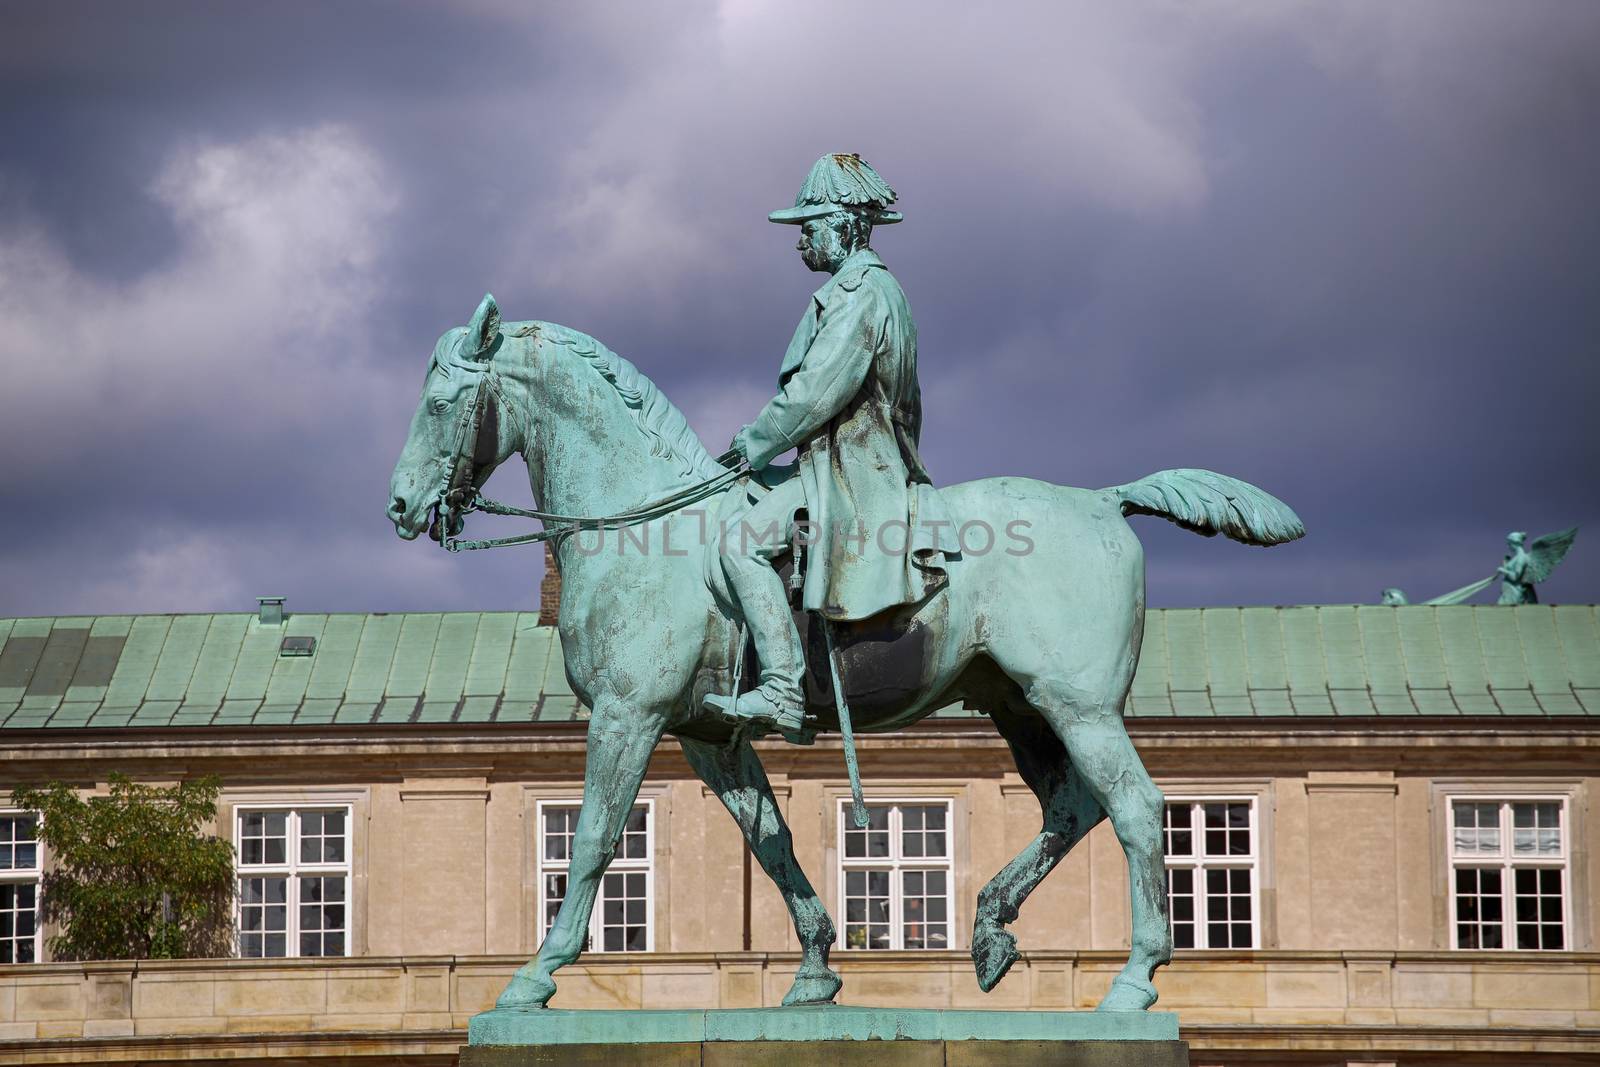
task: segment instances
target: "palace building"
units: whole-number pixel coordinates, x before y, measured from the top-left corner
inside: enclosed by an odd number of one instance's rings
[[[533,954],[562,897],[585,761],[585,712],[569,689],[548,597],[545,613],[305,614],[269,606],[249,614],[0,619],[0,1063],[133,1063],[286,1057],[307,1063],[452,1064],[469,1016],[490,1006],[512,970]],[[1593,605],[1531,606],[1312,606],[1150,610],[1128,729],[1167,800],[1165,845],[1176,960],[1156,976],[1161,1008],[1178,1011],[1196,1067],[1260,1064],[1600,1064],[1600,811],[1600,620]],[[849,792],[837,737],[799,748],[772,739],[759,746],[803,864],[840,928],[832,962],[845,978],[841,1001],[881,1005],[1092,1008],[1125,958],[1129,915],[1124,858],[1108,825],[1097,828],[1033,894],[1013,928],[1024,957],[991,995],[978,991],[968,950],[977,891],[1039,831],[1040,811],[995,729],[981,715],[952,706],[904,732],[863,736],[858,747],[873,824],[858,831],[845,815]],[[593,913],[589,953],[559,974],[555,1006],[644,1008],[776,1005],[799,958],[786,910],[721,807],[668,738],[658,749]],[[113,771],[155,783],[215,772],[225,783],[215,832],[235,844],[238,879],[236,958],[145,962],[53,962],[39,917],[40,881],[52,858],[37,844],[35,815],[5,805],[14,786],[57,780],[101,790]]]

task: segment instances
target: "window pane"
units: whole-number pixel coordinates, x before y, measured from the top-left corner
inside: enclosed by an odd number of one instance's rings
[[[647,894],[648,880],[643,872],[612,872],[606,873],[602,879],[599,902],[601,931],[600,943],[604,951],[645,951],[648,937],[648,903]]]
[[[299,878],[300,905],[298,912],[301,932],[299,953],[304,956],[329,955],[330,934],[342,934],[345,923],[345,877],[308,876]],[[339,952],[343,951],[342,935],[338,940]]]
[[[345,863],[345,841],[342,835],[338,836],[330,835],[323,838],[322,863]]]
[[[1502,942],[1501,917],[1502,910],[1500,869],[1494,868],[1464,868],[1455,871],[1457,946],[1464,949],[1499,948]]]
[[[240,838],[238,844],[240,865],[282,865],[287,862],[288,850],[288,813],[283,811],[266,811],[262,812],[245,812],[240,817]]]
[[[941,949],[948,946],[948,930],[945,904],[946,890],[946,873],[941,870],[920,871],[908,870],[902,872],[902,942],[905,949]]]
[[[27,963],[36,961],[35,941],[37,893],[36,886],[31,883],[0,883],[0,963]]]
[[[37,832],[37,817],[31,814],[8,814],[0,817],[0,870],[32,870],[38,867]]]
[[[1500,805],[1496,802],[1489,803],[1456,801],[1453,806],[1453,844],[1456,852],[1462,854],[1497,854],[1501,848],[1499,823]]]
[[[1252,929],[1253,913],[1250,896],[1253,871],[1247,868],[1209,868],[1205,872],[1207,934],[1207,948],[1250,948],[1253,940]]]
[[[287,828],[288,812],[266,812],[265,819],[265,863],[270,864],[284,864],[287,859]]]
[[[1192,870],[1181,868],[1167,870],[1167,888],[1169,900],[1169,914],[1175,924],[1180,921],[1192,922],[1194,915],[1194,883]]]
[[[300,836],[298,850],[299,861],[306,864],[341,863],[345,860],[344,815],[342,811],[313,811],[302,812],[300,818]]]
[[[850,858],[886,858],[889,854],[890,836],[888,831],[891,807],[879,805],[868,807],[869,825],[866,829],[858,828],[847,812],[842,812],[845,828],[845,857]]]
[[[1565,948],[1564,905],[1562,890],[1562,871],[1557,868],[1518,868],[1513,871],[1515,934],[1515,948],[1529,950],[1559,950]]]
[[[1190,804],[1166,804],[1164,832],[1165,836],[1165,854],[1169,856],[1193,856],[1192,808]]]
[[[548,807],[544,809],[543,854],[546,861],[554,861],[565,862],[570,860],[572,838],[575,833],[578,809],[574,807]]]
[[[886,949],[892,947],[890,928],[889,876],[887,871],[847,871],[845,879],[845,898],[846,908],[845,947],[861,949]]]
[[[1518,855],[1559,855],[1561,851],[1560,828],[1561,806],[1558,802],[1523,802],[1512,804],[1513,828],[1513,852]]]
[[[287,880],[282,877],[246,877],[239,880],[240,952],[242,956],[284,956],[287,951]]]
[[[943,858],[947,855],[946,846],[946,810],[944,805],[928,805],[904,806],[901,810],[902,814],[901,855],[910,858]]]
[[[1246,802],[1215,802],[1202,805],[1205,827],[1205,853],[1210,856],[1240,856],[1250,854],[1250,804]]]
[[[554,923],[561,903],[565,896],[567,881],[567,873],[547,874],[544,878],[544,911],[542,936],[547,933]]]
[[[631,809],[626,821],[623,835],[618,852],[622,858],[643,860],[647,858],[647,807],[640,805]]]

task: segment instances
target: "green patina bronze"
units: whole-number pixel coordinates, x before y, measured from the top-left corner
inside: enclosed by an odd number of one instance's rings
[[[505,323],[487,296],[467,326],[447,331],[436,345],[391,487],[389,515],[401,537],[450,539],[487,476],[514,453],[523,455],[546,534],[555,529],[562,584],[559,631],[570,686],[591,712],[585,785],[566,898],[536,958],[514,975],[496,1010],[542,1009],[555,992],[554,971],[578,958],[597,890],[656,744],[671,733],[699,775],[717,792],[788,905],[803,955],[785,1005],[831,1003],[841,983],[827,963],[836,928],[801,868],[751,739],[802,700],[806,730],[841,728],[824,656],[793,662],[801,643],[773,563],[785,560],[785,548],[729,546],[728,539],[804,508],[814,530],[787,558],[803,560],[800,596],[810,627],[828,625],[856,732],[897,730],[956,700],[991,715],[1042,807],[1040,834],[980,891],[971,948],[980,986],[990,990],[1019,956],[1008,926],[1031,891],[1094,826],[1108,817],[1128,859],[1132,914],[1130,955],[1100,1009],[1143,1011],[1156,1001],[1153,972],[1171,958],[1161,844],[1162,800],[1123,729],[1122,714],[1140,648],[1144,611],[1143,552],[1124,516],[1144,513],[1250,544],[1272,546],[1304,535],[1294,511],[1256,487],[1206,470],[1167,470],[1112,489],[1080,490],[1022,478],[992,478],[934,490],[916,454],[920,418],[913,323],[899,287],[867,243],[873,223],[898,221],[887,186],[853,155],[821,159],[793,207],[774,220],[802,223],[801,257],[831,278],[813,297],[781,367],[778,395],[737,438],[727,467],[711,456],[665,396],[630,363],[587,335],[546,321]],[[744,687],[735,674],[741,623],[752,631],[767,707],[706,707]],[[787,447],[800,448],[799,468],[775,469],[768,464]]]
[[[1525,532],[1513,532],[1507,535],[1507,554],[1495,575],[1503,579],[1498,603],[1504,605],[1531,604],[1538,602],[1535,584],[1546,580],[1564,558],[1575,538],[1578,526],[1545,535],[1527,545]]]
[[[1486,589],[1494,582],[1496,575],[1490,576],[1444,594],[1422,601],[1422,606],[1447,606],[1461,604]],[[1386,606],[1409,606],[1411,602],[1403,590],[1396,587],[1383,589],[1381,603]]]
[[[1578,530],[1577,526],[1542,536],[1529,545],[1524,532],[1513,532],[1507,535],[1507,552],[1502,563],[1494,573],[1485,578],[1442,595],[1423,601],[1422,605],[1441,606],[1461,604],[1487,589],[1498,578],[1503,581],[1498,601],[1500,605],[1534,604],[1538,602],[1534,584],[1546,580],[1570,549]],[[1391,587],[1383,590],[1381,603],[1388,606],[1404,606],[1411,603],[1402,589]]]

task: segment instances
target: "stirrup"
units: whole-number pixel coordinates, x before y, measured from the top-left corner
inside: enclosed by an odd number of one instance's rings
[[[711,694],[705,696],[703,702],[705,706],[718,712],[725,721],[737,724],[750,723],[767,729],[787,733],[801,733],[804,727],[804,710],[797,707],[786,707],[775,701],[759,687],[734,697]],[[740,705],[753,699],[766,706],[759,712],[741,710]]]

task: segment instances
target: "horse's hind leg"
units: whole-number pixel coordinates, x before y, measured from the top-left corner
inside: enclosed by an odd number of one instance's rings
[[[718,746],[689,739],[680,740],[686,756],[698,775],[718,795],[742,831],[753,854],[780,891],[788,907],[802,948],[802,960],[791,989],[783,1000],[783,1005],[831,1003],[842,984],[838,975],[828,967],[829,950],[835,940],[835,928],[824,907],[795,858],[791,834],[781,816],[759,758],[748,740],[742,737],[730,746]]]
[[[1011,749],[1023,779],[1039,799],[1043,815],[1041,832],[979,892],[972,942],[972,955],[980,989],[991,991],[1018,958],[1016,938],[1004,928],[1018,917],[1021,904],[1078,841],[1105,817],[1103,809],[1071,765],[1065,747],[1042,717],[996,710],[992,718]]]
[[[1156,969],[1171,960],[1172,939],[1167,917],[1162,832],[1164,798],[1147,773],[1125,730],[1121,714],[1134,666],[1131,661],[1108,673],[1105,685],[1089,691],[1080,685],[1092,672],[1084,671],[1069,681],[1043,677],[1019,678],[1028,702],[1042,713],[1063,744],[1076,773],[1109,817],[1128,863],[1131,903],[1131,948],[1129,960],[1098,1007],[1102,1010],[1147,1010],[1158,997],[1151,980]]]
[[[584,797],[573,843],[566,893],[553,926],[540,945],[536,959],[519,969],[497,1001],[496,1008],[524,1010],[544,1007],[556,989],[552,972],[574,961],[581,952],[602,875],[614,855],[652,753],[663,732],[661,718],[616,701],[598,701],[588,729]]]

